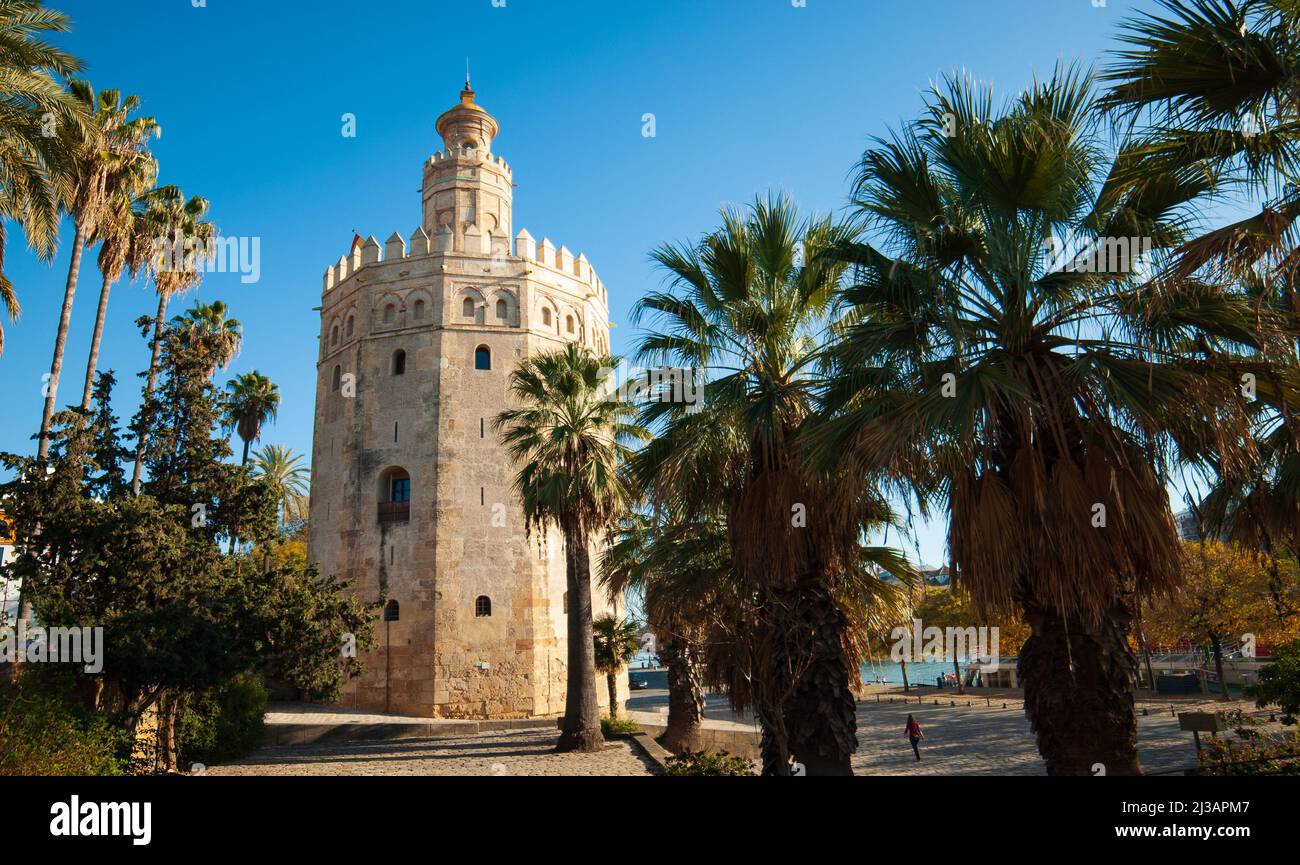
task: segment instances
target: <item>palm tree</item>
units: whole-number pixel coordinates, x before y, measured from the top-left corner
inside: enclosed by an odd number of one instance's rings
[[[941,502],[948,511],[953,578],[965,585],[980,615],[1022,613],[1033,631],[1018,660],[1028,714],[1050,774],[1090,774],[1099,762],[1110,775],[1139,773],[1132,688],[1137,664],[1127,642],[1135,599],[1168,590],[1178,579],[1178,546],[1164,481],[1171,460],[1203,461],[1212,454],[1229,466],[1247,463],[1239,437],[1247,416],[1231,369],[1260,369],[1237,353],[1256,344],[1249,297],[1195,281],[1154,286],[1115,261],[1113,238],[1147,238],[1155,256],[1178,246],[1189,228],[1184,208],[1213,182],[1204,171],[1136,173],[1141,143],[1126,143],[1113,160],[1105,160],[1088,77],[1062,67],[1003,109],[995,108],[991,92],[966,80],[948,80],[920,119],[866,152],[853,191],[858,214],[881,231],[883,245],[848,244],[836,256],[854,265],[854,283],[841,294],[846,316],[827,358],[834,374],[827,398],[832,416],[814,436],[822,458],[849,462],[866,476],[880,470],[925,502]]]
[[[208,361],[207,375],[210,379],[219,367],[224,368],[235,358],[242,344],[242,326],[238,320],[225,318],[230,310],[223,302],[218,300],[210,304],[197,303],[194,307],[174,319],[173,323],[187,345],[194,345],[199,353]]]
[[[594,661],[596,670],[605,674],[610,702],[610,718],[618,718],[617,675],[640,651],[639,626],[637,622],[606,614],[593,622],[594,646]]]
[[[302,457],[292,452],[289,448],[275,445],[268,445],[254,452],[254,465],[258,476],[265,479],[271,485],[277,504],[277,510],[282,523],[300,519],[306,515],[310,484],[310,469],[300,464]]]
[[[241,466],[247,466],[252,443],[258,440],[266,423],[275,420],[280,402],[278,387],[267,377],[254,370],[238,376],[227,383],[226,414],[225,425],[236,432],[243,442]],[[237,544],[237,537],[231,536],[230,552],[233,556]],[[224,315],[218,317],[224,319]]]
[[[1121,39],[1131,47],[1118,53],[1103,79],[1113,86],[1101,103],[1121,117],[1148,122],[1147,161],[1158,166],[1201,167],[1217,176],[1220,190],[1260,199],[1260,213],[1194,237],[1173,255],[1165,278],[1180,279],[1195,274],[1204,279],[1242,282],[1273,315],[1260,318],[1264,345],[1284,369],[1260,383],[1252,432],[1260,456],[1249,473],[1233,477],[1214,469],[1211,493],[1196,507],[1202,530],[1249,544],[1267,557],[1275,612],[1282,622],[1291,614],[1280,592],[1279,558],[1300,554],[1300,490],[1291,480],[1300,469],[1300,403],[1296,372],[1296,337],[1300,330],[1300,231],[1300,180],[1300,8],[1293,3],[1247,0],[1192,3],[1162,0],[1163,14],[1140,16],[1127,22]]]
[[[604,371],[615,366],[615,358],[596,355],[572,342],[563,348],[525,359],[509,376],[509,391],[519,406],[500,412],[493,424],[519,470],[514,485],[522,501],[527,531],[556,526],[564,537],[569,604],[568,623],[568,679],[564,722],[557,751],[598,750],[603,740],[596,696],[589,544],[601,540],[627,509],[633,496],[620,469],[630,456],[629,443],[645,439],[644,432],[634,421],[636,411],[624,402],[607,398],[604,388]]]
[[[137,118],[124,124],[120,131],[125,155],[117,161],[106,179],[106,201],[99,218],[94,239],[101,243],[97,262],[102,282],[83,389],[82,412],[89,412],[111,288],[128,271],[133,280],[146,265],[150,250],[148,240],[144,235],[143,198],[155,185],[157,174],[157,162],[144,148],[149,136],[161,137],[161,129],[153,118]],[[137,97],[131,96],[123,100],[121,110],[127,114],[138,105]],[[132,141],[138,142],[136,149],[129,148]]]
[[[669,571],[678,559],[672,554],[684,551],[687,545],[670,538],[672,527],[664,520],[653,520],[642,513],[631,513],[622,522],[616,542],[607,549],[601,559],[600,578],[602,585],[612,597],[639,594],[655,641],[652,650],[667,669],[668,717],[663,744],[670,752],[677,753],[700,750],[705,706],[701,651],[706,604],[687,607],[683,592],[671,593],[675,575]],[[729,560],[725,533],[718,533],[714,550],[724,562]],[[701,569],[687,567],[688,573],[700,573]]]
[[[236,431],[243,442],[242,465],[247,465],[250,445],[259,439],[265,423],[275,420],[280,402],[278,387],[269,378],[255,370],[238,376],[227,383],[227,425]]]
[[[72,251],[39,434],[39,457],[44,458],[48,454],[50,428],[55,409],[66,343],[84,248],[101,231],[101,223],[118,203],[115,199],[133,192],[142,181],[151,184],[156,174],[156,163],[145,147],[149,137],[159,131],[153,118],[128,119],[140,103],[137,97],[128,97],[124,102],[118,90],[104,90],[97,97],[90,85],[83,81],[72,81],[69,89],[85,112],[93,118],[93,124],[85,130],[70,128],[65,131],[66,147],[72,158],[70,184],[65,205],[74,222]],[[101,316],[106,299],[101,295]],[[125,184],[126,190],[113,188]]]
[[[45,42],[45,35],[69,31],[71,21],[60,12],[44,8],[38,0],[0,0],[0,300],[11,320],[17,320],[21,307],[13,284],[2,272],[7,220],[18,222],[30,247],[44,260],[50,260],[56,252],[60,202],[65,200],[71,185],[72,159],[60,130],[94,131],[82,106],[62,85],[58,79],[80,71],[82,62]],[[0,322],[0,354],[4,347],[3,326]]]
[[[744,595],[759,598],[758,624],[746,638],[756,641],[747,689],[764,730],[764,774],[789,774],[791,756],[811,774],[851,774],[850,759],[857,745],[850,625],[845,606],[858,565],[862,531],[891,516],[875,493],[811,465],[799,441],[817,414],[816,350],[832,297],[846,268],[821,253],[853,238],[853,231],[826,218],[802,222],[789,200],[769,196],[742,212],[724,211],[722,227],[695,244],[662,246],[652,256],[671,276],[673,291],[651,293],[638,303],[635,318],[653,317],[656,328],[641,341],[641,359],[709,370],[703,406],[653,401],[647,408],[647,422],[660,425],[660,435],[638,459],[638,475],[673,512],[694,520],[720,509],[728,532],[732,569]],[[727,691],[738,708],[749,700],[733,681]]]
[[[142,231],[150,250],[146,269],[153,278],[159,301],[154,320],[150,362],[144,399],[145,407],[151,402],[156,388],[166,310],[170,297],[197,286],[202,278],[203,264],[214,252],[212,242],[216,234],[214,226],[203,219],[210,206],[207,200],[197,196],[186,199],[178,186],[161,186],[142,196]],[[137,430],[137,442],[132,484],[134,493],[139,494],[142,476],[144,450],[147,438],[148,418],[142,418],[141,428]]]

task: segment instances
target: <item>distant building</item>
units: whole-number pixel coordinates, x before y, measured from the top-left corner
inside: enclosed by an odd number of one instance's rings
[[[1203,537],[1196,514],[1189,509],[1176,513],[1174,517],[1179,537],[1185,541],[1201,541]]]
[[[21,584],[19,580],[8,580],[0,573],[0,626],[10,625],[17,619],[19,593]],[[16,556],[14,538],[9,527],[5,522],[5,515],[0,511],[0,566],[9,564]]]

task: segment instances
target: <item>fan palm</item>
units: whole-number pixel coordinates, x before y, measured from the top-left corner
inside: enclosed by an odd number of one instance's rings
[[[1090,774],[1099,762],[1109,774],[1139,773],[1132,688],[1136,664],[1127,642],[1135,598],[1167,590],[1178,580],[1178,545],[1163,479],[1171,458],[1202,461],[1213,455],[1231,468],[1244,465],[1245,407],[1225,357],[1257,370],[1236,353],[1256,344],[1250,298],[1195,281],[1157,287],[1134,276],[1143,263],[1112,258],[1116,238],[1140,238],[1156,257],[1182,242],[1189,228],[1184,208],[1213,180],[1202,171],[1134,173],[1140,143],[1123,146],[1113,160],[1104,159],[1089,78],[1065,66],[1000,110],[990,92],[965,79],[947,81],[922,118],[865,153],[853,191],[859,215],[880,230],[883,243],[845,246],[836,257],[854,265],[854,284],[841,294],[846,316],[827,357],[834,375],[826,399],[834,416],[818,429],[815,445],[825,460],[846,460],[867,477],[880,470],[925,502],[941,501],[948,510],[953,576],[964,583],[980,613],[1022,613],[1033,631],[1018,660],[1028,714],[1050,774]]]
[[[268,445],[253,453],[254,465],[258,475],[271,485],[281,520],[287,522],[300,519],[306,515],[310,486],[310,469],[300,464],[302,457],[285,446]]]
[[[712,595],[707,591],[686,592],[682,587],[694,577],[696,586],[723,583],[730,560],[725,530],[717,525],[705,536],[706,523],[682,525],[632,512],[623,522],[616,540],[601,559],[600,580],[610,595],[622,596],[633,591],[640,596],[655,642],[653,650],[667,670],[668,714],[663,746],[673,753],[701,750],[705,700],[702,663],[705,635],[710,616]]]
[[[579,344],[572,344],[524,360],[509,376],[509,390],[518,407],[500,412],[493,425],[519,470],[514,485],[522,501],[527,531],[555,525],[564,537],[569,600],[568,625],[568,679],[565,714],[558,751],[599,749],[602,740],[596,693],[589,544],[602,539],[628,508],[633,496],[620,470],[630,455],[629,444],[644,439],[644,432],[634,421],[636,411],[624,402],[608,398],[604,390],[604,371],[616,365],[613,358],[594,355]]]
[[[611,718],[618,718],[617,675],[640,651],[639,625],[634,621],[607,614],[593,621],[594,657],[595,668],[606,676]]]
[[[722,226],[696,244],[663,246],[652,255],[672,280],[672,291],[650,293],[637,304],[636,318],[653,318],[655,328],[641,341],[641,359],[709,370],[703,407],[656,401],[647,406],[647,422],[660,425],[660,435],[638,458],[637,473],[658,501],[691,520],[718,508],[726,524],[738,598],[757,597],[757,627],[746,633],[762,645],[750,654],[760,663],[727,687],[734,705],[752,704],[764,728],[764,772],[787,775],[791,754],[811,774],[848,774],[856,742],[855,702],[849,685],[858,679],[848,651],[851,641],[840,590],[857,568],[862,530],[889,514],[875,494],[811,466],[799,442],[816,415],[816,351],[831,299],[846,267],[821,255],[854,235],[828,218],[802,222],[790,201],[776,195],[757,201],[745,211],[725,211]]]
[[[74,81],[69,85],[72,95],[94,122],[86,129],[68,128],[64,133],[67,151],[71,154],[70,186],[64,206],[73,218],[74,228],[71,256],[39,434],[39,457],[44,458],[48,454],[50,428],[55,409],[67,338],[84,249],[88,241],[93,242],[101,231],[101,224],[112,211],[120,196],[134,194],[143,183],[151,185],[156,174],[156,163],[145,147],[149,138],[158,132],[157,123],[151,118],[130,119],[130,115],[140,104],[135,96],[123,100],[120,91],[106,89],[97,95],[85,81]],[[88,379],[83,395],[83,402],[88,399],[94,381]],[[104,311],[106,297],[101,294],[100,317]]]
[[[12,220],[21,226],[29,246],[45,261],[53,257],[57,246],[60,202],[67,200],[73,164],[65,136],[58,134],[60,130],[94,131],[83,106],[60,84],[59,77],[73,74],[81,69],[81,62],[44,41],[48,34],[69,31],[71,21],[62,13],[45,8],[39,0],[0,0],[0,301],[12,321],[18,317],[21,307],[13,284],[2,272],[7,222]],[[4,347],[4,331],[0,322],[0,354]]]
[[[1146,119],[1150,128],[1146,162],[1159,166],[1204,167],[1218,177],[1223,190],[1262,200],[1259,213],[1191,239],[1172,258],[1168,276],[1176,279],[1195,274],[1218,281],[1239,281],[1256,295],[1264,311],[1259,323],[1267,350],[1286,369],[1273,373],[1260,389],[1253,426],[1260,457],[1249,473],[1235,477],[1217,473],[1211,492],[1197,509],[1205,530],[1249,543],[1270,558],[1277,613],[1283,618],[1290,614],[1277,591],[1278,556],[1300,553],[1300,427],[1297,423],[1296,337],[1300,332],[1300,232],[1300,177],[1300,6],[1290,0],[1161,0],[1162,14],[1136,17],[1126,23],[1122,38],[1130,47],[1117,53],[1104,79],[1113,86],[1101,103],[1120,115]]]
[[[153,324],[150,361],[143,404],[149,405],[156,389],[167,303],[171,297],[198,286],[203,274],[203,261],[212,256],[215,227],[203,219],[210,207],[207,200],[197,196],[186,199],[179,188],[171,185],[156,188],[142,196],[142,242],[148,245],[147,273],[152,276],[159,301]],[[147,436],[148,418],[142,418],[142,424],[136,432],[137,444],[132,484],[135,494],[139,494]]]
[[[226,318],[230,310],[223,301],[216,301],[211,304],[198,303],[192,308],[176,318],[173,323],[180,333],[185,343],[194,346],[199,354],[206,359],[208,379],[214,375],[218,367],[226,368],[238,353],[242,343],[242,327],[239,321]]]

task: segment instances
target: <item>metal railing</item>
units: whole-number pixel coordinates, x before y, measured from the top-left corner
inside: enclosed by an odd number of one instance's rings
[[[378,521],[382,524],[388,524],[409,522],[410,516],[410,501],[401,502],[379,502],[378,507]]]

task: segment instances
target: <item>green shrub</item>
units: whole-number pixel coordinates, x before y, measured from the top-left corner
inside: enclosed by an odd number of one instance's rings
[[[602,734],[607,738],[629,735],[640,731],[640,727],[631,719],[602,717],[601,722]]]
[[[129,736],[125,730],[114,726],[106,719],[77,705],[67,690],[37,685],[30,676],[23,676],[18,684],[0,683],[0,776],[99,776],[124,774],[129,749]]]
[[[715,752],[700,751],[687,753],[673,757],[665,764],[665,775],[676,776],[752,776],[756,775],[751,762],[746,758],[729,755],[727,751]]]
[[[1218,776],[1267,775],[1300,775],[1300,734],[1293,734],[1280,739],[1267,737],[1254,730],[1245,729],[1237,734],[1243,741],[1234,744],[1228,737],[1203,739],[1203,751],[1199,754],[1200,774]]]
[[[195,763],[218,763],[240,758],[255,750],[261,744],[264,730],[264,717],[268,702],[268,693],[255,674],[243,673],[229,680],[217,689],[191,698],[179,725],[181,764],[185,768]]]
[[[1295,725],[1300,718],[1300,642],[1293,642],[1278,648],[1274,653],[1272,662],[1259,670],[1258,685],[1248,691],[1250,696],[1257,697],[1257,708],[1266,708],[1272,704],[1277,704],[1281,710],[1281,722],[1286,725]]]

